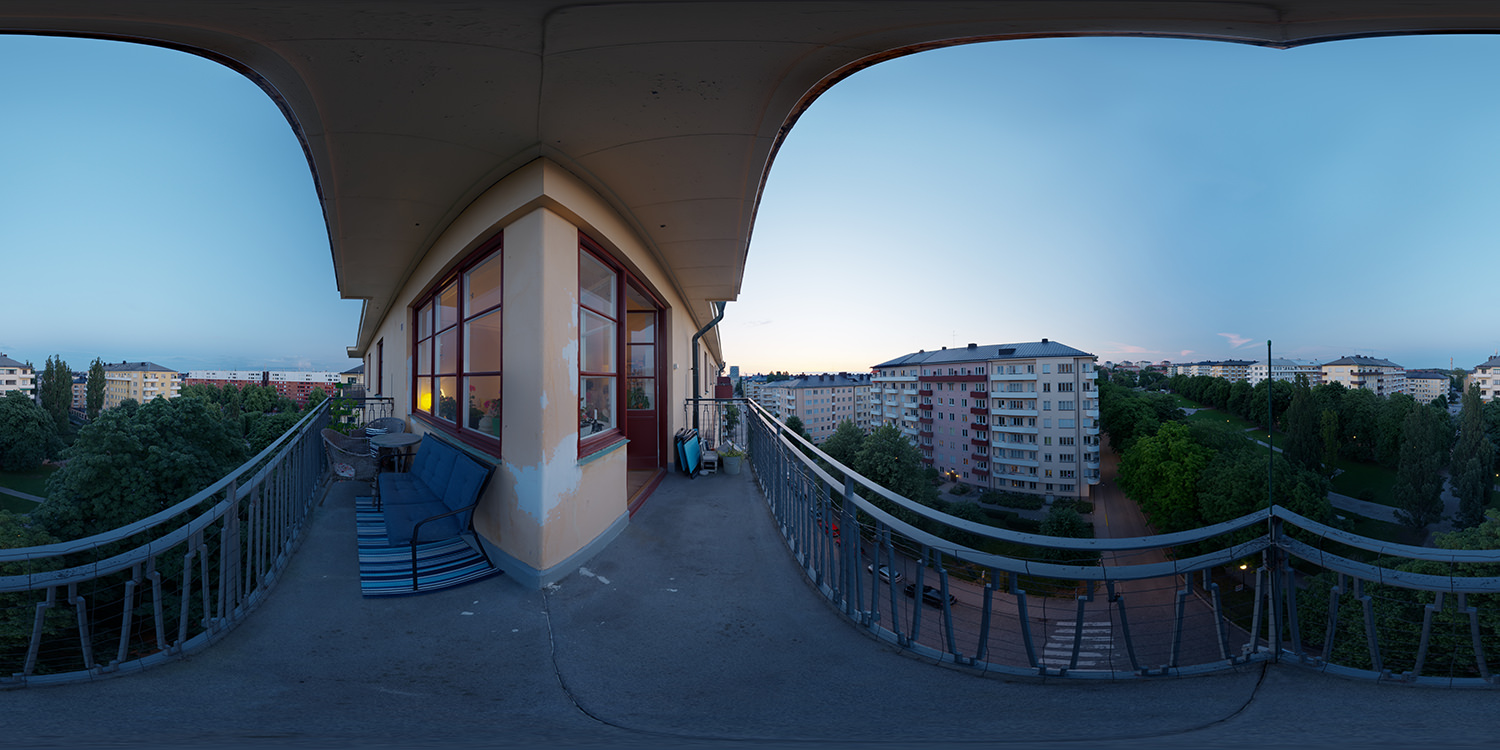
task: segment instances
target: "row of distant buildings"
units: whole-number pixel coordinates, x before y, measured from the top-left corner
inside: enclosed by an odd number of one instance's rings
[[[1269,361],[1230,360],[1183,363],[1161,362],[1104,362],[1106,368],[1137,372],[1152,370],[1168,375],[1207,376],[1223,378],[1232,382],[1243,381],[1255,385],[1267,379],[1292,382],[1303,376],[1310,385],[1337,382],[1347,387],[1369,390],[1383,396],[1404,393],[1425,404],[1443,395],[1451,398],[1461,394],[1451,393],[1451,371],[1439,369],[1409,369],[1385,359],[1356,355],[1350,355],[1325,363],[1303,360],[1274,358]],[[1465,376],[1464,389],[1477,384],[1485,401],[1500,396],[1500,355],[1476,367]]]
[[[300,405],[304,405],[315,387],[331,394],[338,383],[360,386],[363,382],[363,364],[343,372],[261,371],[199,371],[181,372],[147,361],[104,363],[105,380],[104,409],[114,408],[128,398],[144,403],[158,397],[169,399],[177,397],[183,386],[195,384],[244,386],[248,385],[267,386]],[[36,399],[36,373],[33,367],[0,353],[0,397],[13,390],[20,391]],[[85,409],[89,372],[76,372],[72,373],[72,406],[77,409]]]
[[[1037,342],[920,350],[874,365],[868,374],[826,373],[770,382],[762,376],[741,379],[745,394],[783,420],[798,416],[814,441],[826,440],[845,419],[867,432],[885,424],[898,428],[921,451],[924,462],[950,479],[982,488],[1071,497],[1088,497],[1089,487],[1099,482],[1100,440],[1096,356],[1044,338]]]

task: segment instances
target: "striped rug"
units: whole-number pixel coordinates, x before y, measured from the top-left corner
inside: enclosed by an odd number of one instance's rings
[[[358,551],[362,594],[367,597],[403,595],[445,589],[494,575],[501,572],[461,538],[417,545],[418,578],[416,590],[412,586],[412,566],[410,546],[388,546],[382,513],[374,508],[373,497],[356,498],[356,518]]]

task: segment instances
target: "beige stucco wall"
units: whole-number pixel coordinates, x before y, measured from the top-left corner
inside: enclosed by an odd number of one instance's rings
[[[399,416],[408,416],[413,367],[409,333],[405,328],[411,305],[444,274],[499,231],[504,231],[504,365],[502,458],[489,460],[498,468],[475,515],[476,530],[506,556],[530,570],[515,578],[543,583],[581,562],[577,557],[627,520],[626,451],[623,447],[580,459],[578,452],[578,336],[577,303],[578,233],[581,229],[650,286],[666,304],[661,341],[667,346],[667,395],[659,407],[670,436],[685,420],[680,404],[690,389],[690,339],[701,323],[689,316],[667,273],[621,217],[604,200],[560,166],[538,159],[500,181],[460,214],[407,279],[392,311],[371,341],[384,340],[384,380]],[[702,388],[710,388],[715,369],[701,371]],[[428,432],[421,419],[408,418],[415,432]]]

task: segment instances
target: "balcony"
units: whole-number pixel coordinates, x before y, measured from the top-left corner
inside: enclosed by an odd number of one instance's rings
[[[989,446],[989,439],[987,438],[973,437],[975,438],[971,438],[971,444],[977,446]]]
[[[922,424],[931,424],[934,422],[934,418],[930,416],[923,416],[918,418],[918,422]]]
[[[971,473],[977,476],[987,478],[989,477],[990,473],[988,469],[975,467],[976,468],[971,469]]]
[[[1032,434],[1039,434],[1039,428],[1032,426],[993,425],[991,425],[991,433]],[[1097,434],[1097,427],[1096,432],[1092,434]]]
[[[990,413],[990,409],[987,407],[970,407],[969,412],[972,415],[987,415]]]
[[[930,436],[934,434],[932,426],[929,424],[922,424],[919,428],[919,434],[925,436]]]
[[[1038,379],[1037,373],[1007,373],[1003,374],[997,373],[990,375],[991,380],[1000,382],[1023,381],[1034,381]],[[1003,389],[996,387],[991,387],[991,392],[997,391]]]
[[[923,387],[919,388],[918,393],[919,396],[927,397],[931,397],[933,394],[933,390],[929,387]]]
[[[989,397],[989,392],[985,390],[974,390],[969,392],[969,397],[979,399],[984,399]]]

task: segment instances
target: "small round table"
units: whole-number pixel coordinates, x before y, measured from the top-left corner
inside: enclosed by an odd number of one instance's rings
[[[370,442],[382,451],[389,450],[393,451],[393,458],[398,462],[397,467],[401,472],[406,470],[405,462],[400,460],[409,458],[411,451],[405,450],[421,441],[421,436],[413,433],[388,433],[370,436]]]

